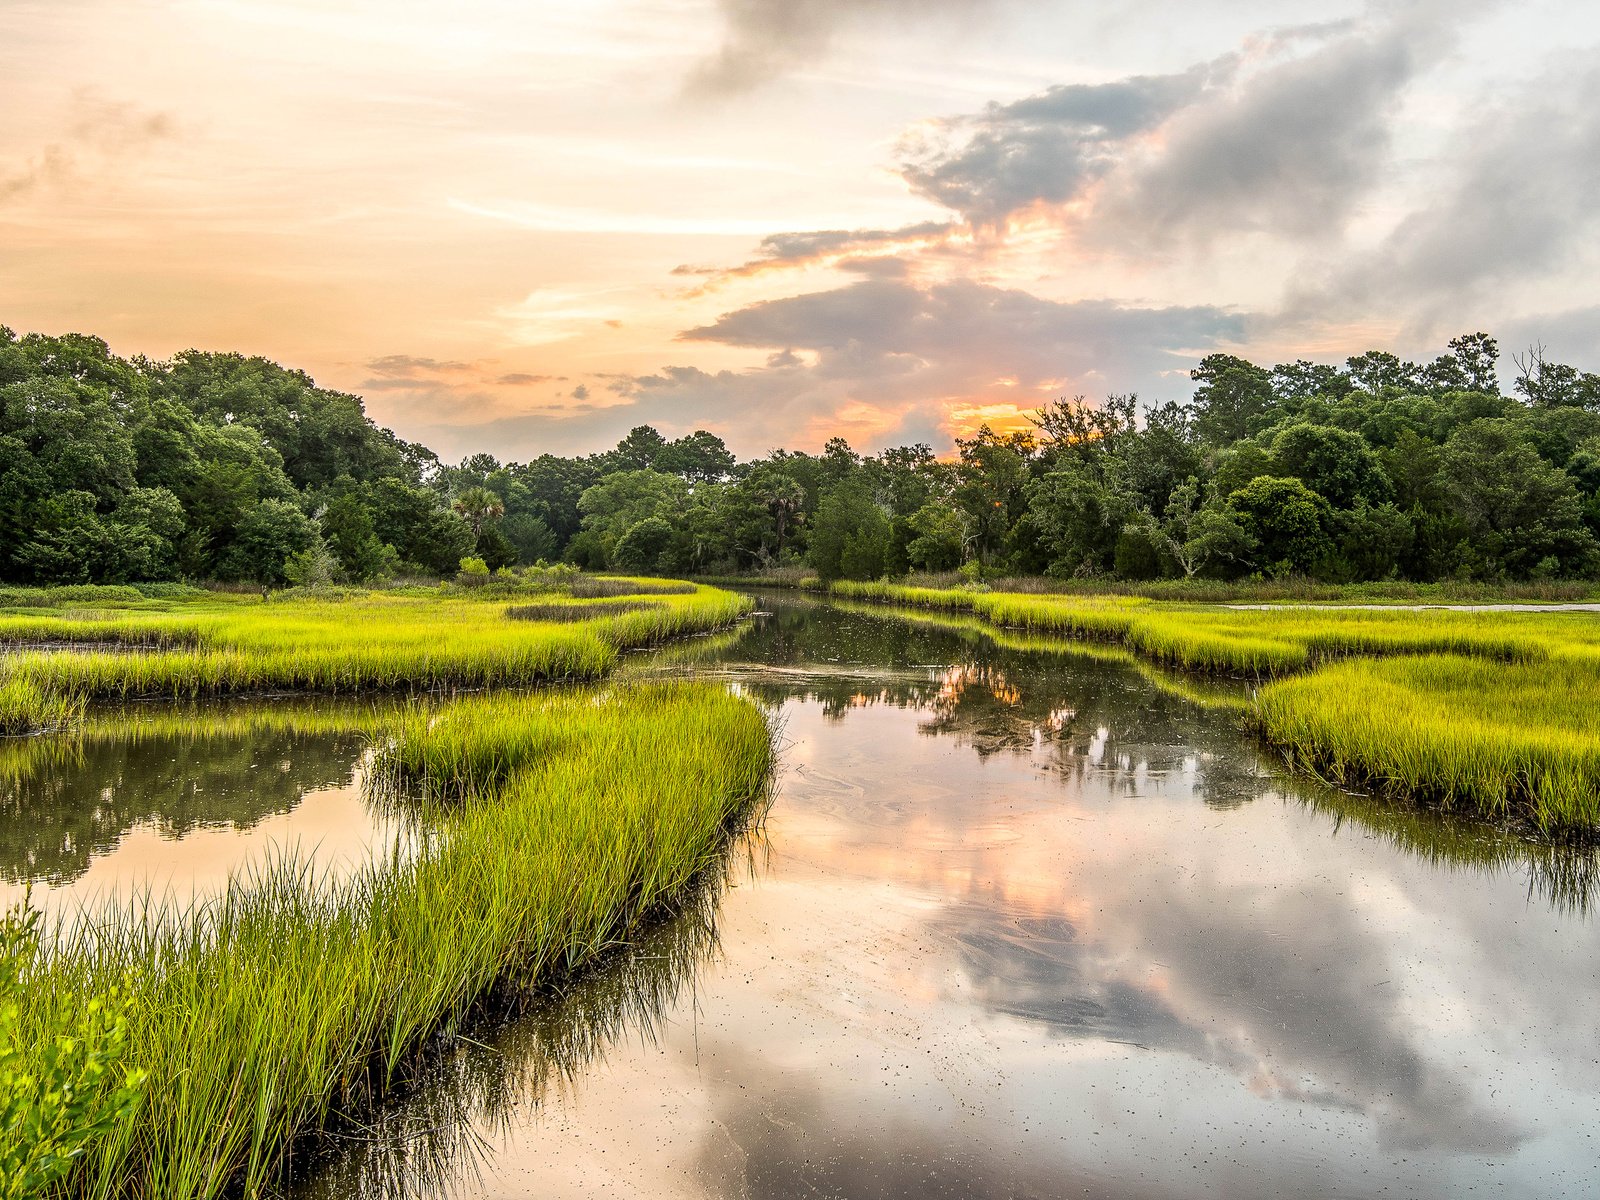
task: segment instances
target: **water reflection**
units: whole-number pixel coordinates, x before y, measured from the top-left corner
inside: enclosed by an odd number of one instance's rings
[[[1232,732],[1231,714],[1241,710],[1250,685],[1165,671],[1118,649],[1073,640],[994,629],[973,618],[850,604],[821,604],[785,601],[730,653],[736,653],[753,692],[775,703],[798,699],[818,702],[831,718],[873,703],[912,708],[927,714],[918,725],[928,735],[952,737],[984,758],[1001,752],[1034,755],[1047,743],[1055,768],[1070,777],[1092,769],[1106,788],[1134,789],[1153,776],[1176,774],[1209,808],[1233,809],[1281,788],[1284,778],[1273,753]],[[1294,780],[1295,798],[1333,817],[1335,832],[1346,821],[1432,863],[1495,873],[1522,872],[1530,894],[1559,909],[1586,912],[1600,885],[1600,859],[1594,851],[1537,841],[1509,823],[1400,805],[1385,799],[1319,785],[1302,777]]]
[[[532,1085],[458,1090],[436,1110],[420,1095],[384,1151],[390,1165],[430,1144],[415,1131],[448,1125],[475,1148],[474,1171],[359,1173],[356,1151],[332,1168],[315,1195],[556,1196],[1195,1196],[1582,1194],[1596,1165],[1594,1095],[1600,1092],[1600,1035],[1588,1011],[1600,950],[1588,912],[1594,857],[1529,845],[1493,826],[1393,808],[1284,777],[1236,728],[1237,693],[1161,676],[1114,653],[986,636],[969,624],[785,603],[737,640],[689,658],[688,669],[723,674],[780,711],[786,742],[781,800],[770,817],[771,859],[754,886],[733,893],[719,917],[723,952],[672,967],[591,1060],[558,1050],[593,1024],[581,1009],[543,1006],[497,1035],[529,1049],[504,1074]]]
[[[718,914],[725,889],[740,872],[748,874],[760,844],[758,829],[734,846],[723,869],[700,881],[678,912],[576,979],[535,997],[500,996],[501,1011],[443,1047],[428,1065],[423,1083],[361,1124],[332,1136],[324,1149],[300,1167],[305,1180],[285,1193],[295,1200],[353,1200],[370,1197],[403,1200],[446,1194],[458,1185],[482,1185],[482,1167],[530,1109],[593,1068],[621,1038],[642,1045],[658,1044],[665,1017],[691,993],[698,974],[719,953]]]
[[[83,727],[71,733],[0,741],[0,879],[8,896],[31,884],[58,898],[77,892],[139,889],[146,884],[206,887],[225,878],[228,870],[256,858],[266,843],[317,842],[325,859],[346,858],[371,843],[387,840],[388,817],[370,813],[362,800],[360,781],[377,712],[371,705],[280,700],[199,705],[148,705],[94,712]]]

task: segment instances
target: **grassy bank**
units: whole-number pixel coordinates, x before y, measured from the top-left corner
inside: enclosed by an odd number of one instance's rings
[[[999,593],[1082,597],[1126,597],[1181,603],[1290,603],[1406,605],[1464,605],[1506,603],[1538,604],[1600,602],[1600,585],[1582,580],[1477,581],[1324,583],[1302,578],[1226,581],[1198,579],[1171,579],[1148,581],[1101,579],[1062,579],[1038,576],[988,578],[981,589]],[[742,575],[698,577],[701,582],[728,587],[828,591],[827,587],[811,569],[787,567]],[[955,571],[935,574],[915,573],[895,581],[900,586],[942,591],[972,590],[973,582]]]
[[[1569,614],[1519,614],[1515,622],[1500,613],[1302,609],[1241,610],[1197,605],[1173,605],[1127,596],[1069,596],[923,588],[881,583],[837,582],[831,594],[851,599],[971,613],[1000,626],[1118,643],[1155,662],[1188,670],[1266,678],[1298,672],[1330,660],[1346,657],[1403,654],[1458,653],[1514,662],[1537,662],[1550,656],[1552,642],[1594,645],[1598,640],[1591,620]]]
[[[387,757],[396,772],[424,788],[428,834],[414,861],[374,865],[342,885],[312,879],[288,861],[236,882],[221,899],[183,912],[111,910],[97,920],[64,927],[24,964],[19,999],[23,1046],[44,1047],[89,997],[125,989],[129,1046],[148,1075],[137,1119],[118,1134],[95,1141],[59,1196],[182,1198],[256,1192],[282,1174],[289,1151],[307,1135],[360,1111],[415,1068],[430,1036],[458,1025],[497,985],[534,986],[582,967],[677,897],[697,874],[717,861],[729,833],[761,791],[770,765],[770,738],[760,710],[712,685],[679,683],[562,694],[477,696],[399,719]]]
[[[1295,764],[1342,784],[1368,786],[1448,809],[1469,807],[1496,817],[1524,817],[1541,831],[1560,835],[1600,829],[1600,671],[1592,658],[1563,656],[1535,665],[1494,663],[1457,656],[1426,656],[1418,658],[1342,663],[1261,689],[1252,715],[1255,726]]]
[[[1600,586],[1586,580],[1534,580],[1499,582],[1452,580],[1427,583],[1395,582],[1326,583],[1303,578],[1244,580],[1168,579],[1147,581],[1100,579],[1062,579],[1034,576],[989,578],[983,586],[995,592],[1081,596],[1126,596],[1179,603],[1343,603],[1410,605],[1513,603],[1568,603],[1600,600]],[[901,581],[909,585],[947,589],[971,586],[959,573],[914,574]]]
[[[72,717],[85,701],[146,697],[190,697],[279,690],[345,693],[374,689],[488,688],[598,679],[611,671],[624,651],[727,625],[749,610],[748,600],[703,585],[681,593],[649,592],[649,602],[580,608],[577,619],[559,623],[513,619],[508,602],[459,594],[415,596],[369,593],[346,598],[284,597],[268,603],[231,596],[173,601],[157,612],[78,609],[0,613],[0,641],[14,648],[0,656],[0,730],[13,733],[53,727]],[[26,648],[38,644],[78,644],[71,652]],[[624,589],[629,581],[607,581]]]
[[[1264,680],[1244,714],[1247,725],[1284,752],[1288,762],[1340,783],[1369,787],[1391,798],[1525,822],[1544,835],[1591,837],[1600,827],[1600,628],[1591,614],[1278,609],[1244,610],[1156,602],[1139,597],[1075,597],[910,587],[886,584],[835,583],[833,595],[949,613],[968,613],[994,627],[1108,643],[1161,666]]]

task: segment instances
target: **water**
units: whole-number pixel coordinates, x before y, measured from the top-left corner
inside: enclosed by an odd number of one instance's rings
[[[98,713],[83,733],[56,737],[0,739],[0,907],[29,895],[35,907],[67,913],[106,904],[167,900],[180,905],[221,892],[230,877],[275,858],[292,856],[325,879],[344,875],[377,856],[387,856],[407,842],[405,824],[396,813],[375,811],[364,799],[363,778],[370,761],[370,738],[359,728],[373,713],[373,706],[326,699],[280,698],[189,706],[144,704]]]
[[[1235,727],[1234,690],[1163,677],[1103,649],[1045,642],[998,646],[973,625],[779,600],[739,638],[703,639],[668,655],[669,668],[720,677],[773,708],[784,733],[779,793],[765,821],[684,915],[573,987],[448,1048],[427,1081],[307,1168],[294,1200],[346,1197],[1039,1197],[1592,1195],[1600,1154],[1600,1027],[1593,1015],[1600,946],[1591,912],[1595,859],[1543,850],[1481,824],[1408,813],[1289,779]]]

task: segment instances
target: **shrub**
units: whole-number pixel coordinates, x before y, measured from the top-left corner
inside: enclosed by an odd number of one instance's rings
[[[44,1009],[51,1027],[30,1029],[31,1038],[25,1037],[18,998],[37,957],[39,913],[24,906],[12,909],[0,923],[0,1200],[30,1200],[65,1178],[94,1142],[127,1127],[138,1108],[146,1073],[125,1065],[128,1048],[128,1020],[120,991],[79,1003],[71,996],[54,997],[56,1003]]]

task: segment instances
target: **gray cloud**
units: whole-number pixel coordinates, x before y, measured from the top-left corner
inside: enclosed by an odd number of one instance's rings
[[[1364,307],[1378,299],[1399,298],[1428,307],[1458,309],[1467,294],[1492,294],[1507,284],[1537,280],[1566,265],[1591,245],[1600,217],[1594,198],[1600,191],[1600,68],[1587,55],[1580,59],[1564,57],[1523,93],[1494,109],[1461,133],[1454,157],[1443,166],[1432,202],[1408,215],[1374,251],[1347,262],[1327,283],[1303,292],[1294,307],[1312,314],[1337,301]]]
[[[1407,84],[1448,46],[1461,9],[1445,12],[1432,0],[1398,6],[1384,20],[1303,26],[1272,32],[1241,50],[1176,74],[1134,77],[1105,84],[1063,86],[970,116],[946,121],[902,146],[901,172],[913,190],[961,214],[972,226],[993,227],[1035,205],[1085,204],[1077,217],[1103,239],[1159,244],[1183,233],[1210,239],[1223,232],[1264,230],[1298,236],[1336,232],[1356,201],[1376,183],[1389,151],[1391,121]]]
[[[529,386],[552,382],[565,382],[568,377],[520,372],[514,372],[498,376],[495,380],[496,384],[506,386]]]
[[[369,370],[384,376],[400,378],[414,378],[420,376],[469,371],[473,369],[473,364],[460,361],[440,360],[429,357],[395,354],[369,360],[366,365]]]
[[[901,172],[914,191],[959,213],[972,225],[994,225],[1037,202],[1062,203],[1120,164],[1130,138],[1145,133],[1197,98],[1236,68],[1232,57],[1179,74],[1136,77],[1106,84],[1066,85],[1005,105],[991,104],[982,114],[940,122],[932,131],[901,143]]]
[[[684,265],[674,268],[673,275],[706,276],[708,281],[701,291],[731,280],[759,275],[777,269],[802,266],[826,260],[834,260],[839,266],[866,274],[885,274],[894,269],[881,264],[895,251],[909,242],[937,241],[959,231],[958,223],[934,221],[917,223],[895,229],[834,230],[786,232],[763,237],[754,257],[735,267],[724,268]]]
[[[1160,241],[1178,232],[1197,233],[1208,239],[1218,231],[1263,230],[1306,237],[1338,231],[1356,201],[1374,186],[1389,155],[1391,122],[1406,86],[1429,61],[1444,37],[1434,22],[1403,18],[1375,28],[1353,28],[1310,53],[1247,76],[1175,116],[1162,132],[1162,148],[1147,159],[1136,158],[1111,186],[1102,209],[1102,218],[1136,241]]]
[[[1187,369],[1197,355],[1242,335],[1242,317],[1213,307],[1131,308],[1107,301],[1055,302],[1021,291],[960,280],[922,288],[901,280],[869,278],[841,288],[751,305],[679,336],[683,339],[774,351],[762,368],[712,373],[684,365],[612,384],[612,390],[633,401],[640,419],[697,422],[730,437],[742,454],[793,441],[793,431],[824,425],[850,406],[870,405],[882,413],[882,426],[870,436],[875,445],[913,439],[948,445],[947,423],[951,404],[1011,404],[1030,409],[1050,399],[1065,381],[1089,380],[1086,391],[1158,387],[1164,372]]]
[[[419,389],[432,393],[435,388],[453,386],[446,382],[451,376],[460,377],[475,371],[474,364],[401,354],[394,354],[370,360],[364,365],[373,374],[363,381],[361,387],[367,391],[408,391]]]
[[[724,315],[713,324],[684,332],[683,339],[752,347],[812,349],[821,355],[816,369],[826,374],[848,373],[852,367],[874,366],[879,372],[915,372],[928,365],[977,361],[977,377],[992,379],[994,372],[1026,383],[1099,370],[1122,372],[1147,366],[1151,355],[1183,351],[1241,335],[1240,318],[1214,307],[1129,308],[1109,301],[1054,302],[1023,291],[958,280],[922,288],[898,280],[868,280],[838,289],[759,303]]]
[[[687,85],[691,94],[713,94],[746,91],[826,54],[841,26],[864,22],[923,23],[931,18],[965,15],[996,6],[998,0],[718,0],[726,31],[720,49],[696,68]]]

